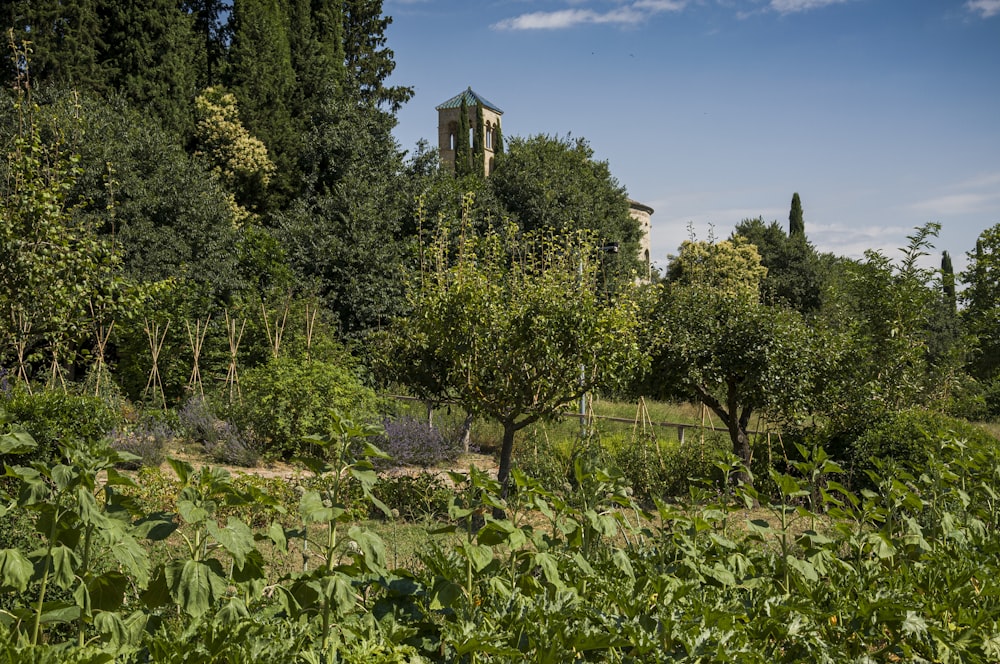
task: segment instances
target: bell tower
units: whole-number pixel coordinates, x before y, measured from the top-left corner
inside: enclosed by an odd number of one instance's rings
[[[437,106],[438,115],[439,153],[443,165],[454,170],[456,150],[459,143],[457,134],[461,125],[461,111],[463,104],[466,109],[470,135],[466,144],[471,147],[476,144],[475,140],[477,132],[483,154],[482,167],[484,176],[488,176],[493,169],[495,155],[502,150],[501,116],[503,111],[470,88]]]

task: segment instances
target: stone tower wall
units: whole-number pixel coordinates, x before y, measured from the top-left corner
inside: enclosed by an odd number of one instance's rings
[[[438,127],[439,137],[438,145],[440,157],[442,164],[449,168],[454,170],[455,160],[455,138],[460,122],[460,108],[439,109]],[[492,171],[497,141],[500,135],[501,121],[500,115],[484,105],[483,110],[484,127],[480,129],[484,155],[483,172],[488,176]],[[467,107],[469,118],[469,126],[476,130],[477,112],[477,106],[471,105]],[[470,148],[472,143],[470,138]]]

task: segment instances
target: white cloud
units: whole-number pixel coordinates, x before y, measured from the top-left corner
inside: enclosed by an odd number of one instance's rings
[[[1000,205],[1000,172],[982,174],[971,179],[948,186],[938,195],[919,201],[908,206],[912,210],[920,214],[944,217],[995,212]]]
[[[1000,14],[1000,0],[969,0],[964,4],[965,8],[972,12],[980,14],[982,18],[988,18]]]
[[[821,8],[829,5],[845,3],[850,0],[770,0],[769,7],[773,10],[783,14],[796,13]],[[999,1],[997,0],[985,0],[986,1]]]
[[[596,11],[592,9],[569,9],[546,12],[531,12],[497,22],[492,27],[499,30],[552,30],[568,28],[583,24],[600,24],[633,25],[640,23],[655,14],[671,11],[681,11],[686,5],[688,0],[635,0],[635,1],[608,11]]]

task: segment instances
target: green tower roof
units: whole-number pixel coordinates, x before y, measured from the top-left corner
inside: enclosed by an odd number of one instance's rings
[[[494,104],[490,102],[468,87],[466,90],[437,106],[435,110],[443,110],[447,109],[460,108],[464,97],[465,102],[468,107],[474,107],[479,104],[495,112],[499,115],[503,114],[502,110]]]

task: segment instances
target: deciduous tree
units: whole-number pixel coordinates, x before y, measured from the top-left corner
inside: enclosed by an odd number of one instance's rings
[[[811,335],[797,312],[760,303],[759,284],[765,273],[754,246],[739,238],[720,242],[686,241],[671,267],[672,277],[653,316],[653,328],[658,331],[653,353],[653,365],[648,382],[655,395],[683,395],[703,403],[722,419],[729,433],[734,454],[749,468],[751,452],[748,430],[752,415],[761,411],[775,418],[791,418],[803,409],[811,387]],[[741,481],[752,482],[749,474],[741,472]]]
[[[553,235],[541,233],[523,236],[515,226],[506,226],[480,236],[468,229],[452,252],[446,230],[428,251],[430,268],[410,292],[411,314],[398,320],[389,339],[388,356],[394,359],[400,381],[412,385],[425,396],[452,397],[469,412],[492,419],[504,428],[498,477],[506,494],[516,433],[540,419],[553,417],[588,391],[628,378],[644,358],[638,343],[641,323],[635,289],[626,290],[610,303],[597,293],[597,248],[580,233]]]
[[[563,233],[583,231],[593,234],[599,244],[617,243],[621,250],[612,256],[606,256],[602,266],[610,283],[632,280],[639,269],[638,256],[641,230],[638,222],[630,216],[628,198],[624,189],[612,175],[607,162],[595,160],[589,144],[582,138],[563,138],[538,135],[527,139],[517,138],[510,141],[502,157],[498,155],[495,169],[487,180],[488,186],[507,214],[525,231],[540,231],[546,233]]]
[[[966,286],[960,297],[965,306],[963,317],[975,339],[975,352],[969,367],[971,373],[981,380],[992,380],[1000,376],[1000,223],[983,231],[979,236],[974,250],[967,253],[968,262],[966,270],[961,275]]]

